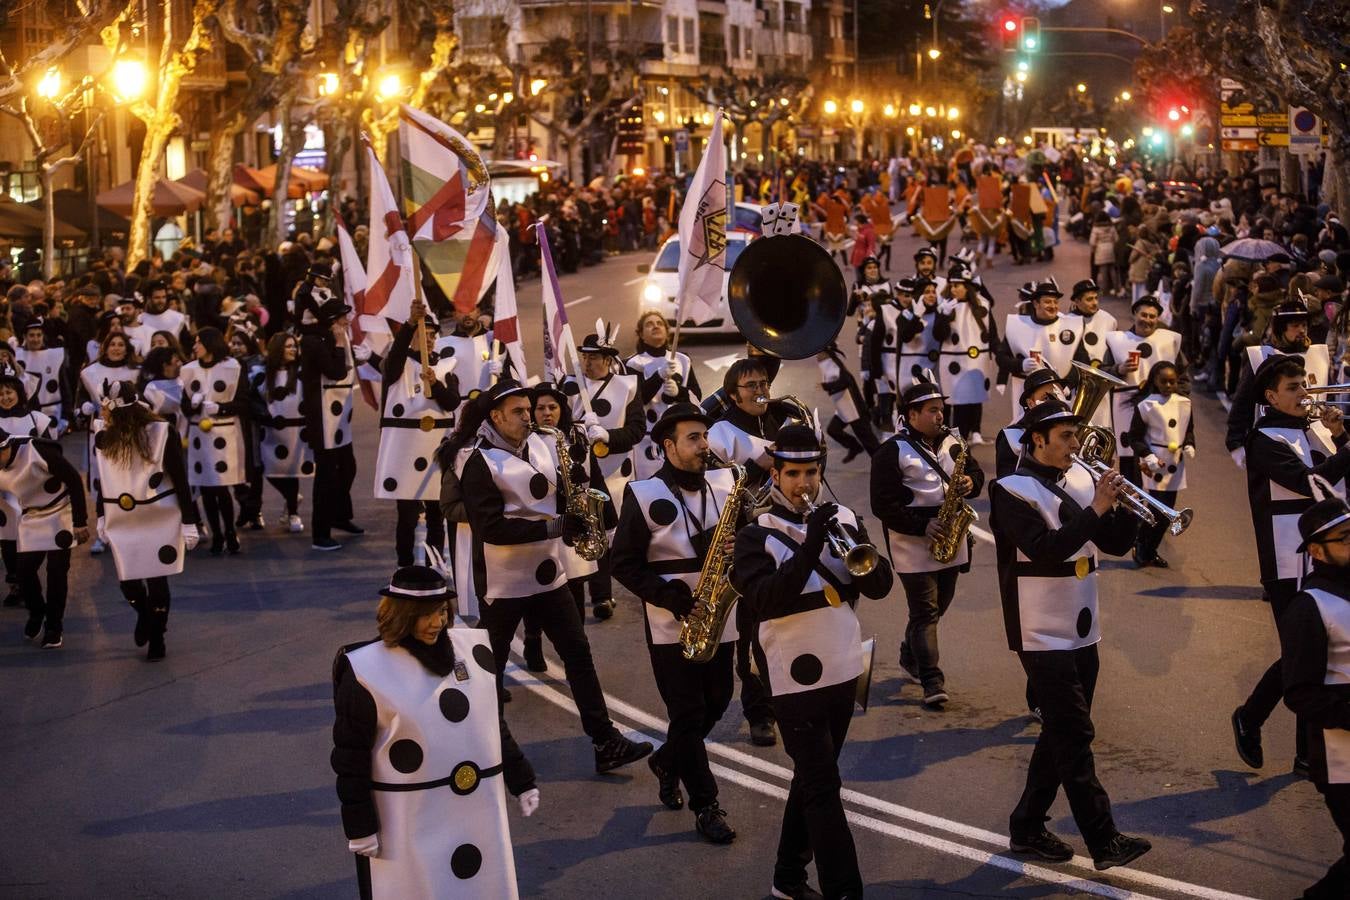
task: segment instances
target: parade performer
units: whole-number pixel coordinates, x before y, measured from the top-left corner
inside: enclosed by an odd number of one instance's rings
[[[938,514],[949,491],[968,500],[978,495],[984,483],[984,474],[959,437],[944,425],[944,404],[948,399],[933,381],[913,384],[901,397],[902,430],[883,445],[873,462],[870,491],[872,512],[883,524],[890,561],[904,589],[909,615],[900,649],[899,665],[922,687],[924,705],[938,709],[949,700],[939,659],[938,624],[953,600],[959,573],[969,571],[971,558],[968,540],[963,535],[951,560],[935,561],[931,551],[933,543],[948,537]],[[963,471],[956,473],[956,458],[964,456]]]
[[[1029,312],[1010,314],[1007,318],[997,355],[999,366],[1008,377],[1009,391],[1016,416],[1023,387],[1022,382],[1030,372],[1043,366],[1051,367],[1060,378],[1074,385],[1077,380],[1071,364],[1075,361],[1086,363],[1090,361],[1081,341],[1083,320],[1075,316],[1060,316],[1059,303],[1062,294],[1055,280],[1051,278],[1032,285],[1028,292]]]
[[[946,290],[937,304],[932,330],[934,347],[940,354],[937,373],[944,391],[951,399],[951,423],[967,441],[975,445],[985,443],[981,435],[983,404],[987,401],[995,366],[993,350],[1000,343],[991,303],[975,289],[972,278],[963,266],[955,265],[948,272]]]
[[[225,548],[233,556],[242,550],[235,529],[233,504],[229,487],[243,482],[245,475],[245,452],[240,418],[247,413],[247,404],[241,367],[230,355],[222,333],[212,326],[198,330],[194,347],[195,359],[182,367],[179,379],[183,389],[183,409],[189,423],[187,464],[189,484],[199,489],[212,537],[211,554],[220,555]]]
[[[1155,364],[1140,389],[1129,432],[1131,448],[1138,463],[1144,488],[1166,506],[1176,508],[1178,493],[1186,487],[1186,462],[1195,456],[1195,441],[1190,398],[1178,392],[1179,370],[1176,364],[1164,361]],[[1168,562],[1158,555],[1158,548],[1170,524],[1160,516],[1157,523],[1141,526],[1134,556],[1136,565],[1168,568]]]
[[[821,389],[829,396],[836,409],[826,428],[827,434],[846,449],[842,462],[846,464],[865,451],[870,457],[881,446],[870,421],[864,416],[865,402],[856,380],[848,369],[842,352],[832,341],[829,346],[816,355]]]
[[[681,809],[685,802],[679,786],[683,782],[698,833],[713,844],[731,843],[736,836],[718,802],[718,787],[710,768],[704,741],[726,710],[733,695],[734,649],[738,634],[733,620],[727,623],[711,661],[694,663],[685,658],[680,641],[682,622],[695,606],[693,593],[735,485],[735,474],[730,468],[708,469],[707,417],[693,404],[672,404],[651,429],[666,461],[654,477],[629,483],[613,547],[615,578],[642,602],[649,655],[658,690],[666,706],[669,723],[664,744],[648,760],[658,780],[658,797],[669,809]],[[734,534],[718,552],[729,555]]]
[[[821,893],[828,898],[860,897],[863,887],[854,844],[841,802],[838,763],[853,712],[857,679],[863,672],[860,627],[854,609],[860,596],[882,600],[894,584],[890,566],[882,557],[870,574],[855,579],[831,550],[826,529],[839,528],[855,543],[869,543],[865,527],[851,509],[820,500],[825,451],[812,429],[795,424],[780,431],[772,448],[771,508],[738,532],[731,581],[741,595],[742,625],[752,637],[757,666],[765,677],[793,771],[781,829],[772,884],[773,897],[790,898],[809,897],[806,866],[815,858]]]
[[[482,626],[488,631],[499,674],[505,669],[512,640],[526,610],[536,616],[541,628],[559,654],[585,731],[593,742],[596,772],[604,773],[644,758],[653,750],[649,742],[634,743],[619,733],[611,722],[585,633],[566,579],[562,549],[564,541],[574,541],[586,527],[580,516],[564,512],[558,490],[556,442],[532,431],[529,389],[504,379],[478,399],[487,415],[475,434],[473,449],[462,460],[458,477],[466,515],[474,537],[473,570]]]
[[[145,359],[138,376],[137,383],[143,400],[152,411],[168,422],[178,435],[181,443],[186,441],[188,428],[187,419],[182,410],[182,385],[178,380],[183,362],[174,349],[167,347],[153,348]]]
[[[331,760],[348,848],[355,854],[361,898],[435,898],[441,900],[511,900],[518,896],[505,793],[510,792],[527,818],[538,808],[540,797],[532,768],[501,717],[496,667],[485,631],[446,623],[454,618],[455,595],[439,572],[424,566],[399,568],[383,591],[377,613],[379,638],[341,648],[333,664],[335,717]]]
[[[1153,366],[1161,362],[1173,362],[1178,373],[1186,371],[1187,366],[1181,351],[1182,338],[1179,333],[1159,326],[1162,305],[1152,294],[1144,294],[1132,303],[1133,325],[1128,331],[1109,331],[1106,336],[1107,352],[1102,368],[1115,374],[1131,387],[1113,389],[1111,394],[1113,430],[1117,440],[1118,467],[1123,475],[1137,486],[1145,486],[1140,476],[1138,459],[1134,456],[1129,434],[1135,408],[1139,401],[1140,390]]]
[[[1100,308],[1100,292],[1096,282],[1086,278],[1075,283],[1071,290],[1071,316],[1075,316],[1082,320],[1082,346],[1089,365],[1099,369],[1105,361],[1107,352],[1107,334],[1118,330],[1115,316]],[[1110,403],[1100,403],[1095,410],[1089,424],[1112,430],[1112,408]]]
[[[47,346],[46,320],[38,316],[28,321],[23,331],[22,342],[15,351],[16,358],[23,366],[25,372],[38,378],[38,386],[31,399],[32,405],[58,423],[58,430],[64,432],[70,420],[71,405],[65,372],[66,352],[64,348]]]
[[[49,416],[30,407],[23,377],[20,370],[0,364],[0,430],[13,435],[57,439],[56,424]]]
[[[131,382],[118,382],[112,386],[102,408],[104,426],[95,437],[95,461],[102,490],[95,497],[106,539],[111,548],[121,592],[138,615],[133,637],[137,647],[148,645],[146,660],[155,661],[165,659],[165,636],[171,599],[167,577],[183,572],[185,552],[196,547],[198,517],[192,498],[179,437],[170,424],[148,409]]]
[[[1002,477],[1015,471],[1025,449],[1022,439],[1024,434],[1023,419],[1026,412],[1048,399],[1064,400],[1065,384],[1052,369],[1042,368],[1029,373],[1023,383],[1023,390],[1018,402],[1024,414],[1001,430],[995,442],[996,477]]]
[[[1259,367],[1272,356],[1282,354],[1298,356],[1303,359],[1308,387],[1329,384],[1330,358],[1326,344],[1313,344],[1309,338],[1309,313],[1302,303],[1286,302],[1276,306],[1271,316],[1270,339],[1258,345],[1245,348],[1244,363],[1228,416],[1226,446],[1239,467],[1245,466],[1245,443],[1255,421],[1267,411],[1261,407],[1260,392],[1255,389],[1254,376]]]
[[[884,340],[885,326],[879,327],[883,307],[894,304],[894,295],[891,284],[882,278],[880,263],[876,258],[870,257],[864,260],[860,269],[862,278],[853,286],[845,315],[858,318],[857,340],[865,406],[860,411],[870,411],[876,408],[878,393],[889,393],[889,383],[878,374],[873,376],[872,361],[876,351],[875,342]],[[894,352],[896,344],[892,341],[889,352]]]
[[[627,372],[637,376],[647,427],[654,425],[669,406],[676,403],[701,403],[702,392],[695,375],[690,356],[677,350],[672,361],[668,352],[669,328],[663,314],[656,310],[650,310],[639,316],[635,329],[637,340],[636,352],[624,362]],[[648,435],[644,435],[634,451],[635,479],[651,478],[662,465],[661,449]]]
[[[302,436],[306,421],[303,412],[303,380],[301,375],[299,342],[293,334],[279,331],[269,340],[265,362],[265,371],[260,397],[262,404],[259,420],[262,425],[260,452],[264,477],[282,497],[285,505],[284,528],[288,533],[302,533],[303,523],[299,515],[300,479],[313,479],[315,474],[314,454],[309,442]]]
[[[1136,518],[1115,506],[1124,478],[1111,469],[1095,482],[1065,478],[1079,445],[1076,434],[1081,421],[1060,401],[1048,400],[1031,409],[1024,418],[1026,452],[1016,472],[995,481],[991,489],[991,526],[994,533],[1005,625],[1010,648],[1017,653],[1045,719],[1028,767],[1025,791],[1009,819],[1011,850],[1057,863],[1073,858],[1073,848],[1044,828],[1049,811],[1062,785],[1076,822],[1099,871],[1128,863],[1152,848],[1147,840],[1122,834],[1115,826],[1107,793],[1096,777],[1092,749],[1094,728],[1090,714],[1099,670],[1098,551],[1120,556],[1134,546]]]

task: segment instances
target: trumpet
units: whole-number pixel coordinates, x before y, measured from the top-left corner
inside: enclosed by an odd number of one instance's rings
[[[1306,386],[1304,391],[1308,394],[1350,393],[1350,383],[1340,383],[1317,386]]]
[[[1175,537],[1182,534],[1190,525],[1194,515],[1192,508],[1184,508],[1178,511],[1166,505],[1127,480],[1122,482],[1118,501],[1144,524],[1156,525],[1160,518],[1168,522],[1168,532]],[[1072,461],[1087,470],[1095,483],[1113,469],[1101,460],[1087,459],[1075,453],[1069,455]]]
[[[1341,411],[1346,407],[1350,407],[1350,401],[1314,400],[1310,398],[1306,398],[1298,404],[1306,411],[1308,418],[1320,418],[1333,409]]]
[[[842,560],[850,574],[856,578],[866,577],[876,569],[879,557],[875,546],[867,543],[858,543],[851,537],[837,520],[832,520],[826,527],[826,540],[835,556]],[[807,516],[818,507],[803,493],[800,498],[806,505]]]

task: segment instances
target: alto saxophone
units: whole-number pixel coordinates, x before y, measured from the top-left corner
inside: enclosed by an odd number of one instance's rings
[[[977,515],[974,510],[957,491],[956,484],[963,475],[968,455],[968,443],[956,436],[959,448],[940,508],[936,517],[942,529],[941,537],[934,539],[930,545],[930,555],[937,562],[947,564],[955,557]]]
[[[585,532],[575,541],[574,548],[581,558],[588,561],[598,560],[608,549],[607,535],[603,519],[605,505],[610,499],[608,494],[593,487],[578,491],[572,481],[570,452],[566,435],[559,429],[547,426],[535,425],[535,431],[552,436],[556,443],[558,462],[558,483],[564,498],[566,512],[580,516],[585,522]]]
[[[684,658],[696,662],[708,662],[715,654],[730,614],[740,595],[728,580],[733,557],[726,547],[728,539],[735,531],[744,508],[749,478],[745,467],[732,464],[735,482],[711,538],[706,558],[693,593],[694,607],[683,620],[679,640]]]

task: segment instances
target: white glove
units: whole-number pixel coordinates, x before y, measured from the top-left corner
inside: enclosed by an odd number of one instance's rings
[[[1154,454],[1150,454],[1142,459],[1142,463],[1146,465],[1149,470],[1158,470],[1163,468],[1159,458]]]
[[[1187,459],[1191,459],[1194,458],[1196,451],[1194,445],[1187,445],[1182,448],[1182,452]]]
[[[673,378],[668,378],[664,383],[662,391],[663,396],[669,399],[673,399],[679,396],[679,386]]]
[[[218,413],[220,408],[216,402],[212,401],[206,401],[201,404],[201,411],[203,415],[212,416]]]
[[[958,302],[955,298],[943,298],[939,300],[936,308],[938,313],[947,316],[952,315],[957,308]]]
[[[186,550],[191,551],[198,545],[200,536],[196,524],[184,523],[181,527],[181,531],[184,544]]]
[[[1239,469],[1245,470],[1245,448],[1240,447],[1230,452],[1230,456]]]
[[[378,832],[365,837],[356,839],[350,839],[348,843],[349,851],[353,853],[371,858],[378,858],[380,853],[380,845],[378,837]]]
[[[994,387],[996,391],[999,396],[1003,396],[1006,392],[1006,384],[999,384]]]
[[[533,788],[520,795],[516,798],[521,812],[524,817],[530,817],[538,808],[540,801],[540,792],[538,788]]]
[[[587,425],[585,430],[588,442],[592,444],[602,442],[609,443],[609,431],[600,425]]]
[[[204,394],[199,392],[192,395],[190,399],[191,404],[195,407],[200,407],[204,401]]]
[[[490,375],[494,377],[497,377],[501,375],[503,366],[501,358],[497,358],[490,361],[488,367]]]
[[[666,379],[673,379],[676,375],[680,374],[680,368],[678,364],[675,360],[668,360],[663,371],[663,377]]]
[[[98,517],[95,530],[97,538],[103,543],[108,544],[109,542],[105,526],[106,520],[102,517]]]
[[[1028,374],[1041,367],[1041,364],[1037,362],[1034,358],[1029,357],[1023,360],[1022,367],[1023,374]]]
[[[372,354],[371,349],[364,344],[357,344],[351,348],[354,360],[360,363],[368,362]]]
[[[591,427],[598,427],[600,424],[598,416],[592,411],[584,414],[581,420],[581,424],[589,429]]]
[[[80,413],[88,417],[93,417],[98,409],[92,401],[85,401],[80,408]]]

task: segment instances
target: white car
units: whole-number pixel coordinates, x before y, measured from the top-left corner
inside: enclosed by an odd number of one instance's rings
[[[677,309],[678,268],[681,244],[678,236],[672,236],[659,248],[654,264],[638,266],[638,271],[647,275],[640,288],[640,313],[655,308],[664,314],[668,323],[675,324]],[[687,334],[734,334],[738,332],[727,305],[727,275],[723,276],[723,287],[714,319],[696,324],[686,319],[683,330]],[[727,234],[726,267],[728,274],[740,254],[757,235],[740,231],[731,231]]]

